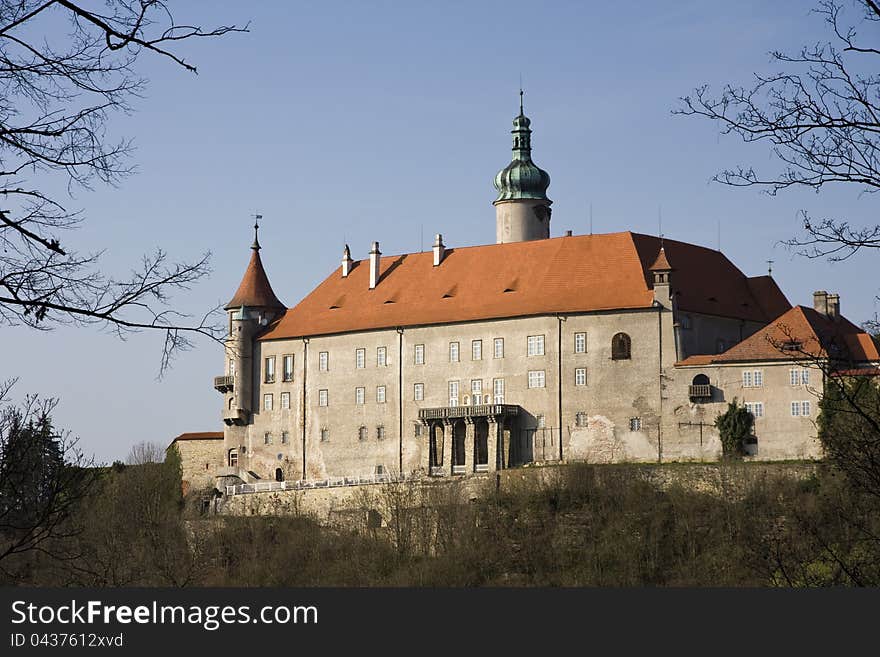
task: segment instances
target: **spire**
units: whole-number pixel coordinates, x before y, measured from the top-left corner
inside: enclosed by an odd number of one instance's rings
[[[519,91],[520,99],[520,111],[519,115],[524,117],[523,104],[523,90],[521,87]]]
[[[254,241],[251,248],[258,251],[261,248],[258,239],[258,234],[259,226],[258,222],[263,216],[259,214],[254,215],[255,219],[254,230]]]
[[[225,307],[226,310],[243,306],[254,308],[260,308],[284,310],[285,306],[277,297],[272,289],[262,264],[260,254],[260,246],[258,240],[258,220],[263,217],[257,214],[254,228],[255,234],[250,261],[236,293]]]

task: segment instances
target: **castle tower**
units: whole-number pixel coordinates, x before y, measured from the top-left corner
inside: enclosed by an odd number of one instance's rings
[[[530,121],[523,113],[522,97],[523,93],[520,89],[520,113],[514,120],[512,158],[511,163],[495,175],[494,185],[499,194],[493,204],[496,208],[496,243],[502,243],[550,238],[551,200],[545,195],[550,182],[549,174],[541,169],[532,161],[530,140],[531,134]]]
[[[274,294],[262,264],[259,252],[261,247],[258,241],[258,223],[254,223],[255,235],[250,262],[234,297],[224,306],[229,316],[229,332],[226,344],[226,376],[215,381],[215,387],[225,394],[223,418],[227,425],[247,425],[254,408],[254,377],[258,376],[253,359],[254,337],[271,321],[285,312],[285,306]]]

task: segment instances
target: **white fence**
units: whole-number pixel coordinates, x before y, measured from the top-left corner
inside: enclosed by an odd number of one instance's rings
[[[226,485],[226,495],[230,496],[260,492],[266,492],[292,490],[317,489],[360,485],[408,481],[420,478],[420,474],[402,474],[380,474],[329,478],[320,480],[272,481],[239,484],[239,485]]]

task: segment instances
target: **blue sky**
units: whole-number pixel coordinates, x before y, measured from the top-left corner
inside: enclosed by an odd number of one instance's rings
[[[666,237],[717,247],[719,224],[722,251],[749,276],[765,273],[770,258],[777,281],[793,303],[810,304],[813,289],[840,291],[843,314],[860,323],[876,313],[876,261],[865,255],[837,264],[801,259],[778,243],[799,233],[798,210],[848,219],[857,224],[876,223],[875,198],[845,186],[823,191],[791,190],[772,198],[756,189],[733,189],[709,182],[714,172],[739,163],[774,168],[768,148],[725,137],[709,121],[671,115],[680,98],[700,84],[749,83],[754,72],[775,70],[768,53],[828,38],[821,19],[810,13],[812,2],[719,1],[624,3],[590,2],[312,2],[178,2],[177,21],[206,25],[250,22],[250,32],[183,45],[181,52],[200,69],[196,77],[159,58],[143,57],[141,70],[151,81],[134,114],[113,120],[112,133],[135,139],[137,174],[115,188],[76,191],[69,204],[86,209],[86,223],[67,242],[85,252],[105,248],[104,270],[123,276],[142,254],[160,245],[181,261],[212,251],[213,276],[174,301],[177,308],[197,314],[231,298],[248,261],[254,211],[263,214],[263,259],[278,297],[291,306],[338,265],[344,240],[359,260],[377,239],[384,254],[415,251],[441,231],[448,246],[494,243],[493,175],[509,162],[509,130],[517,108],[520,74],[533,130],[533,158],[551,174],[552,234],[588,232],[591,205],[594,232],[629,230],[657,234],[659,211]],[[61,398],[55,422],[81,437],[83,448],[103,462],[125,457],[131,444],[147,439],[165,444],[181,431],[220,430],[220,397],[210,382],[224,368],[221,349],[207,341],[180,357],[165,378],[157,381],[162,336],[141,334],[124,341],[92,329],[66,328],[47,333],[4,327],[2,376],[18,375],[17,396],[32,392]]]

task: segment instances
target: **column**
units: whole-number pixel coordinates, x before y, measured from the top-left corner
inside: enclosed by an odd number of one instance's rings
[[[465,423],[466,429],[464,445],[465,453],[465,472],[469,474],[473,473],[475,469],[475,426],[473,417],[465,417]]]
[[[453,422],[448,418],[444,418],[443,423],[444,434],[443,445],[443,460],[442,464],[443,470],[443,474],[448,475],[452,474],[452,462]]]
[[[488,423],[487,448],[487,464],[489,473],[498,470],[498,455],[499,435],[501,431],[501,425],[498,421],[497,416],[490,416],[487,417]]]

